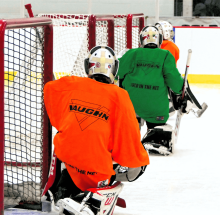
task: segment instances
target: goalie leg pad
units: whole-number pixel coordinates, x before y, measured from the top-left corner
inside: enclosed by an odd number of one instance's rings
[[[98,215],[109,214],[113,214],[114,209],[116,204],[117,204],[118,196],[122,189],[124,185],[120,182],[116,182],[114,185],[101,188],[93,188],[89,189],[84,192],[84,197],[81,202],[78,202],[74,200],[69,198],[61,199],[57,202],[57,206],[59,207],[59,214],[62,215],[64,210],[66,210],[71,213],[77,215]],[[124,207],[126,207],[125,204]]]
[[[92,194],[97,196],[94,198],[102,198],[101,200],[101,204],[100,211],[96,214],[98,215],[109,214],[113,214],[114,209],[116,204],[119,205],[117,204],[119,193],[122,191],[124,184],[120,182],[117,182],[111,186],[109,186],[101,188],[96,188],[88,189],[87,191],[94,193]],[[125,202],[124,203],[124,207],[126,207]],[[102,197],[99,196],[101,195]]]
[[[172,101],[169,99],[169,117],[173,116],[175,113],[175,109],[174,109]]]
[[[167,125],[157,126],[152,129],[149,129],[145,135],[142,140],[142,143],[147,150],[151,153],[167,155],[171,153],[172,152],[172,148],[174,136],[174,132],[171,125],[165,124]]]

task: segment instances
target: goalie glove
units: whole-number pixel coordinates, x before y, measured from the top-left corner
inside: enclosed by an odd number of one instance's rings
[[[181,99],[182,95],[180,95],[176,96],[177,102],[177,108],[180,109],[181,109],[181,107],[183,107],[182,110],[182,112],[188,114],[193,107],[193,103],[187,93],[185,91],[185,95],[182,101],[182,97]]]
[[[183,105],[183,113],[187,113],[188,115],[189,111],[193,108],[193,106],[195,107],[193,100],[189,96],[187,91],[186,90],[184,98],[182,101],[182,94],[176,94],[171,90],[169,88],[169,95],[172,103],[175,110],[179,110]]]
[[[168,92],[171,100],[173,104],[174,109],[177,110],[179,110],[183,105],[183,113],[187,113],[188,114],[191,109],[192,111],[192,108],[197,108],[201,110],[203,109],[192,92],[189,86],[188,81],[187,83],[186,89],[183,101],[181,97],[182,92],[181,94],[176,94],[169,88],[168,87]]]

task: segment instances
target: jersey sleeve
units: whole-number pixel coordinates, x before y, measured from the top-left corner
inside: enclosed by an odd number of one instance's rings
[[[59,129],[59,120],[62,118],[60,117],[61,111],[59,111],[60,104],[62,103],[62,99],[60,93],[56,91],[56,87],[58,83],[59,85],[60,80],[55,80],[57,81],[51,81],[47,83],[46,84],[44,87],[44,101],[47,112],[48,115],[51,123],[58,131]]]
[[[134,60],[135,54],[133,53],[135,53],[133,49],[131,49],[125,53],[122,57],[118,59],[119,61],[119,67],[118,72],[115,78],[116,80],[120,79],[124,79],[125,75],[128,73],[133,71],[134,67]]]
[[[141,140],[140,132],[138,123],[136,117],[135,111],[132,104],[127,92],[123,90],[124,92],[117,107],[115,115],[113,141],[112,139],[111,149],[112,159],[116,162],[123,166],[126,166],[132,168],[148,165],[149,163],[149,157],[140,140]]]
[[[175,60],[173,56],[170,52],[168,52],[165,59],[163,69],[163,74],[165,81],[166,85],[171,88],[174,93],[179,94],[181,93],[183,84],[183,77],[182,79],[181,75],[176,67],[176,65]]]
[[[174,44],[176,48],[175,49],[175,58],[176,64],[179,59],[179,48]]]

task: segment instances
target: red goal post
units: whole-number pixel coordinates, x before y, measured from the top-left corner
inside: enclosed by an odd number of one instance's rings
[[[126,46],[122,48],[132,49],[130,48],[138,48],[139,46],[139,35],[142,29],[144,28],[145,24],[144,25],[145,21],[144,14],[142,13],[138,13],[140,14],[136,14],[118,15],[114,15],[115,23],[115,28],[117,31],[117,28],[123,28],[124,24],[123,26],[124,22],[126,24],[125,28],[126,40],[125,38],[126,44]],[[119,35],[115,35],[115,40],[118,40],[120,36]],[[116,50],[116,53],[120,52],[122,50],[118,49],[120,50]],[[121,21],[124,19],[126,19],[126,21]]]
[[[51,19],[47,18],[25,18],[23,19],[0,20],[0,73],[2,78],[0,78],[0,180],[0,214],[4,214],[4,207],[13,206],[20,203],[24,205],[27,203],[34,205],[35,210],[40,208],[42,189],[45,185],[47,181],[51,159],[51,126],[43,102],[43,88],[45,84],[53,79],[53,28]]]

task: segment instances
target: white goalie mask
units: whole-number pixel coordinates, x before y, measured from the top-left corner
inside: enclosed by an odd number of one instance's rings
[[[166,21],[160,21],[154,25],[159,29],[160,33],[162,33],[164,41],[165,40],[172,40],[174,36],[173,26],[168,22]]]
[[[160,34],[158,29],[156,28],[158,27],[152,26],[147,26],[143,28],[140,34],[140,39],[141,47],[144,47],[149,44],[154,44],[159,48],[162,43],[163,40],[162,35],[163,34]]]
[[[110,78],[111,82],[113,82],[118,70],[118,66],[119,64],[114,52],[110,47],[106,46],[97,46],[93,48],[92,48],[89,54],[88,58],[86,58],[84,62],[85,68],[87,75],[91,75],[100,74]]]

